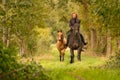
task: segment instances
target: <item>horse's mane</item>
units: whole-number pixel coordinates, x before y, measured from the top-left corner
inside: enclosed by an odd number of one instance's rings
[[[78,44],[80,46],[82,42],[81,39],[79,31],[79,25],[77,24],[75,24],[70,32],[70,36],[69,40],[70,38],[69,42],[69,46],[73,46],[73,44]],[[78,31],[76,34],[74,31],[76,28]]]

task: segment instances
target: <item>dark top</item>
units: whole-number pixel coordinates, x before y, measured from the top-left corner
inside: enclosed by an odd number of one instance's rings
[[[77,18],[72,18],[69,23],[70,28],[71,28],[75,25],[73,24],[77,24],[76,23],[80,25],[80,20]]]

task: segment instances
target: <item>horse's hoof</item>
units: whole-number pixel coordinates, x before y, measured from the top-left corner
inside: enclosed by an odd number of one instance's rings
[[[70,65],[71,64],[75,62],[70,61]]]

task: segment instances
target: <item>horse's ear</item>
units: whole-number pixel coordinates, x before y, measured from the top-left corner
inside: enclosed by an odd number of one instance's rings
[[[58,30],[57,32],[59,33],[61,31]]]
[[[62,32],[62,30],[59,31]]]

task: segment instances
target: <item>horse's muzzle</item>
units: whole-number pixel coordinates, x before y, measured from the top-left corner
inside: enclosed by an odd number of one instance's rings
[[[62,41],[62,39],[57,40],[60,41]]]

